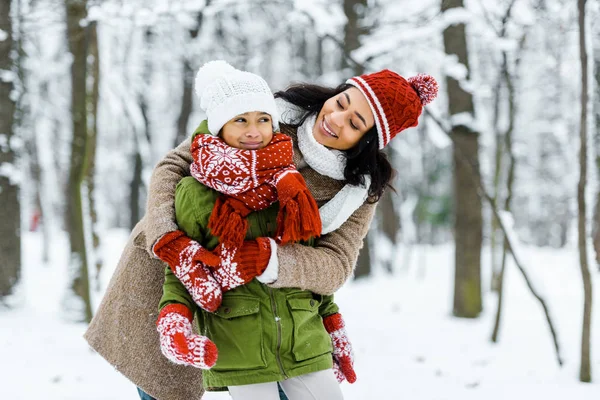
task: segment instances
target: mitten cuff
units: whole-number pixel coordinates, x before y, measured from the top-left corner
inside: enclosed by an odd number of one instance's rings
[[[334,313],[324,318],[323,321],[325,328],[328,333],[331,333],[344,328],[344,322],[340,313]]]
[[[161,320],[165,316],[170,313],[175,313],[184,316],[190,323],[193,319],[193,315],[192,311],[188,309],[185,305],[177,303],[173,303],[167,305],[161,309],[157,319],[157,326]]]
[[[155,244],[152,248],[154,255],[160,259],[170,264],[171,264],[169,260],[178,259],[180,251],[189,243],[190,239],[186,237],[184,231],[178,230],[167,233],[160,238]],[[183,240],[176,240],[183,236],[187,240],[185,244]]]
[[[271,257],[271,244],[269,238],[258,238],[255,240],[245,242],[241,250],[240,248],[241,263],[241,267],[244,268],[248,266],[255,266],[254,275],[255,276],[262,274],[266,269]]]
[[[267,284],[272,283],[276,281],[278,277],[278,270],[279,266],[277,254],[277,246],[276,242],[272,238],[268,238],[270,245],[270,257],[266,268],[263,273],[255,278],[262,283]]]

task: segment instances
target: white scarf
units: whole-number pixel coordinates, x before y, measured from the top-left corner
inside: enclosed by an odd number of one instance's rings
[[[342,151],[329,149],[317,142],[313,135],[313,129],[317,116],[311,116],[304,121],[297,131],[299,149],[304,159],[309,166],[322,175],[338,180],[344,180],[343,172],[346,165],[346,159]],[[364,175],[365,186],[358,186],[347,184],[330,200],[319,209],[323,226],[322,234],[332,232],[341,226],[366,200],[371,180],[369,175]],[[284,106],[291,114],[295,111],[289,109],[289,103],[280,102],[278,105],[283,103],[282,110]]]

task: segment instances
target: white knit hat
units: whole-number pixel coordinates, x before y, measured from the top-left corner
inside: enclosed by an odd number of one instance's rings
[[[236,69],[223,60],[215,60],[204,64],[197,73],[195,81],[195,91],[200,100],[200,106],[206,113],[208,121],[208,127],[211,133],[216,136],[224,125],[235,116],[243,113],[257,111],[268,113],[271,117],[274,131],[278,131],[279,116],[273,94],[265,80],[256,74]]]

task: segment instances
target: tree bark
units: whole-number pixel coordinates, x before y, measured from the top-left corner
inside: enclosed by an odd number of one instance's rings
[[[341,64],[342,68],[351,68],[354,75],[360,75],[364,73],[364,69],[363,66],[355,63],[349,64],[347,56],[349,56],[352,52],[360,47],[360,36],[366,33],[366,30],[360,27],[360,19],[363,16],[361,10],[367,10],[367,0],[344,0],[343,7],[347,20],[347,22],[344,28],[344,37],[343,48],[344,56],[341,60]]]
[[[452,126],[451,135],[453,140],[454,194],[455,220],[454,224],[455,244],[455,280],[453,314],[458,317],[473,318],[477,317],[482,310],[481,279],[481,269],[480,264],[482,241],[482,204],[473,180],[473,174],[479,175],[478,148],[478,132],[474,131],[472,126],[468,126],[458,123]],[[474,116],[474,110],[472,94],[464,90],[458,81],[447,75],[446,80],[448,94],[449,116],[460,114]],[[443,35],[446,54],[456,56],[461,64],[469,68],[465,29],[465,25],[461,23],[445,28]],[[442,12],[455,8],[463,8],[463,0],[443,0],[441,8]],[[463,156],[458,155],[457,144],[462,148]]]
[[[593,101],[595,132],[593,135],[593,145],[595,149],[595,165],[597,176],[600,174],[600,43],[595,40],[594,57],[594,71],[595,89],[591,92],[595,94]],[[596,199],[593,222],[593,245],[595,254],[596,265],[600,272],[600,190],[596,195]],[[597,29],[596,35],[600,34],[600,29]]]
[[[586,44],[586,31],[585,10],[586,0],[578,0],[579,18],[579,38],[582,84],[581,99],[580,140],[580,177],[578,185],[577,201],[578,205],[578,242],[580,263],[584,292],[584,307],[581,346],[581,358],[579,378],[581,382],[591,382],[590,344],[591,326],[592,288],[591,278],[588,264],[587,245],[586,247],[587,237],[586,208],[585,192],[587,181],[587,116],[588,94],[588,58]]]
[[[509,125],[504,135],[504,146],[509,159],[507,182],[507,195],[504,204],[504,210],[511,213],[511,205],[513,194],[513,188],[515,175],[516,161],[513,146],[513,139],[514,125],[516,117],[515,90],[508,66],[507,52],[503,51],[503,57],[502,76],[506,85],[508,98]],[[502,250],[502,259],[496,283],[496,289],[498,293],[498,299],[497,309],[494,327],[492,335],[492,341],[497,342],[501,320],[503,301],[504,278],[508,248],[509,246],[507,238],[504,238]],[[498,219],[493,216],[493,220],[498,224]],[[494,202],[498,205],[498,199],[494,197]]]
[[[0,78],[0,132],[4,137],[3,143],[0,147],[0,165],[4,166],[0,176],[0,214],[0,236],[3,240],[0,240],[0,298],[12,293],[21,273],[21,236],[19,186],[17,176],[16,155],[12,146],[15,142],[15,126],[14,121],[16,109],[16,104],[11,93],[15,88],[14,84],[15,74],[8,77]],[[0,29],[8,36],[0,42],[0,70],[15,72],[11,52],[13,46],[12,23],[10,14],[11,0],[0,1]]]
[[[383,261],[383,268],[390,273],[393,272],[398,235],[400,229],[400,221],[399,214],[396,210],[393,197],[397,194],[389,188],[385,190],[376,210],[378,217],[381,232],[388,240],[392,247],[388,258]],[[388,147],[385,151],[392,166],[393,162],[392,150]]]
[[[363,241],[363,246],[359,253],[355,270],[354,277],[356,279],[369,276],[371,272],[371,256],[369,242],[369,234],[366,235]]]
[[[98,234],[98,222],[96,204],[94,197],[95,193],[95,171],[96,159],[97,137],[97,124],[99,93],[100,70],[99,65],[100,65],[97,34],[97,22],[92,22],[89,26],[89,68],[92,81],[89,96],[90,105],[89,112],[91,120],[88,125],[88,140],[86,148],[87,160],[85,179],[87,185],[88,199],[87,198],[91,224],[91,235],[95,266],[95,280],[99,284],[99,275],[101,270],[102,264],[101,256],[99,251],[100,245],[100,238]]]
[[[80,305],[74,304],[69,305],[76,314],[75,318],[90,322],[92,317],[90,298],[88,271],[88,265],[85,242],[85,234],[83,208],[81,191],[83,182],[85,178],[88,137],[87,126],[87,92],[86,88],[87,66],[87,35],[86,28],[81,26],[81,21],[87,17],[86,0],[66,0],[67,30],[69,49],[73,58],[71,69],[71,108],[73,135],[71,147],[71,158],[68,188],[68,229],[70,244],[70,270],[72,282],[71,289],[81,303]]]
[[[347,22],[344,28],[344,38],[340,63],[343,68],[351,68],[353,75],[360,75],[365,71],[362,65],[355,63],[349,64],[348,60],[351,53],[360,46],[360,35],[364,33],[359,27],[361,15],[357,12],[360,7],[366,7],[366,0],[344,0],[343,6],[344,12],[347,18]],[[373,235],[369,231],[363,242],[363,246],[358,259],[355,274],[355,278],[371,275],[371,258],[369,242],[369,237]]]

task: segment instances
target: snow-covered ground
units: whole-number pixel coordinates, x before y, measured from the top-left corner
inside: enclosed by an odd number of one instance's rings
[[[579,352],[583,300],[577,252],[573,249],[561,251],[524,247],[523,261],[528,267],[535,283],[546,298],[556,324],[565,365],[561,369],[557,365],[548,327],[540,307],[525,287],[523,279],[511,263],[507,271],[504,314],[499,344],[492,344],[489,339],[493,325],[496,297],[486,292],[483,315],[477,320],[464,320],[451,317],[453,275],[452,246],[414,248],[408,268],[399,260],[394,276],[378,273],[368,280],[347,283],[336,296],[347,324],[347,329],[354,346],[358,379],[354,385],[342,384],[346,399],[468,400],[571,399],[600,399],[600,383],[582,384],[578,382]],[[61,238],[56,239],[52,249],[51,262],[45,266],[40,260],[40,236],[28,232],[24,237],[24,267],[22,283],[17,294],[10,299],[11,309],[0,308],[0,399],[86,400],[90,399],[133,400],[137,398],[135,388],[100,357],[91,351],[82,337],[86,325],[66,322],[61,306],[66,276],[67,243]],[[594,285],[596,289],[592,338],[592,372],[596,382],[600,382],[600,274],[593,265]],[[105,236],[104,253],[107,261],[101,280],[104,287],[112,273],[127,235],[124,231],[110,231]],[[204,397],[209,400],[229,399],[226,393],[210,393]],[[96,304],[103,293],[101,289],[94,294]],[[489,281],[485,272],[484,288]]]

